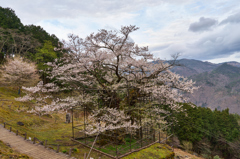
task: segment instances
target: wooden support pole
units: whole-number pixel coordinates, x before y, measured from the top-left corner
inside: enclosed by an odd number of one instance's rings
[[[13,127],[10,127],[10,133],[12,128]]]
[[[153,140],[155,143],[155,129],[153,129]]]
[[[160,129],[159,132],[159,144],[161,142],[160,139]]]
[[[25,133],[25,136],[24,138],[26,141],[27,137],[27,133]]]
[[[72,136],[74,140],[74,124],[73,119],[74,121],[73,112],[73,106],[72,109]]]
[[[18,130],[16,130],[16,136],[18,136]]]
[[[6,128],[6,123],[4,121],[4,128]]]
[[[85,106],[84,107],[84,128],[85,142],[86,145],[86,122],[85,121],[86,117],[86,113]]]
[[[166,134],[165,144],[167,144],[167,131]]]
[[[140,118],[140,127],[141,125],[140,130],[141,142],[141,149],[142,147],[143,134],[142,126],[141,117]]]
[[[34,145],[36,142],[35,140],[37,139],[34,137],[33,142]]]
[[[47,148],[47,140],[45,140],[45,148]]]
[[[132,133],[130,128],[130,153],[132,150],[132,144],[131,146],[132,142]]]
[[[57,153],[59,153],[59,144],[57,147]]]
[[[70,148],[69,152],[69,156],[71,156],[72,150],[72,148]]]

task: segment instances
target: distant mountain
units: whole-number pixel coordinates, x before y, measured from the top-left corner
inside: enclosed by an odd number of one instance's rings
[[[219,66],[219,64],[215,64],[208,62],[204,62],[196,60],[190,59],[181,59],[176,61],[178,65],[179,64],[183,66],[177,66],[172,69],[172,71],[176,73],[184,76],[187,77],[197,74],[205,72],[213,71],[212,70]]]
[[[216,109],[221,110],[229,108],[231,113],[236,113],[240,114],[240,63],[236,62],[228,62],[217,64],[195,60],[185,59],[181,59],[176,62],[184,66],[178,66],[171,70],[176,73],[189,78],[196,82],[196,86],[200,86],[200,88],[193,93],[190,97],[190,101],[198,106],[207,107],[213,109],[218,108]]]
[[[236,67],[240,67],[240,63],[233,61],[229,62],[225,62],[228,64]]]

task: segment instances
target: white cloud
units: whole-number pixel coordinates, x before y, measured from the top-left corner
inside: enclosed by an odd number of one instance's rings
[[[240,10],[239,0],[188,0],[134,0],[130,1],[126,0],[104,0],[100,1],[96,0],[81,1],[75,0],[67,1],[61,0],[57,1],[51,0],[37,0],[33,1],[27,0],[10,0],[0,2],[1,7],[11,7],[16,13],[25,25],[28,24],[40,25],[48,32],[55,35],[61,39],[66,39],[68,33],[74,33],[83,38],[91,33],[103,28],[108,29],[119,29],[124,25],[136,25],[141,28],[129,36],[142,47],[148,45],[151,51],[157,56],[163,58],[169,58],[171,54],[180,52],[184,58],[191,58],[205,60],[217,59],[233,55],[240,50],[238,46],[240,39],[239,23],[231,23],[238,18],[238,14]],[[209,32],[189,32],[188,30],[190,25],[199,20],[200,17],[210,18],[211,25],[200,25],[200,29],[207,30]],[[225,22],[225,24],[212,27],[216,20]]]
[[[222,63],[228,61],[233,61],[240,62],[240,52],[234,52],[234,53],[228,56],[220,57],[222,58],[217,58],[210,60],[205,60],[212,63]]]

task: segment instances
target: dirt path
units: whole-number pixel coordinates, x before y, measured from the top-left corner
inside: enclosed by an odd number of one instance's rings
[[[16,136],[16,134],[11,132],[10,132],[1,125],[0,126],[0,140],[6,144],[10,145],[11,148],[23,154],[25,154],[35,159],[66,159],[71,158],[61,153],[56,153],[55,151],[44,148],[44,146],[36,144],[33,144],[28,141],[24,140],[21,136]]]

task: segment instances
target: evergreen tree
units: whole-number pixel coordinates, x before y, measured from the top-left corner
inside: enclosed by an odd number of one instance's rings
[[[9,8],[4,8],[0,6],[0,27],[7,29],[7,28],[10,29],[16,29],[23,30],[24,28],[24,27],[20,20],[15,13],[15,11],[13,9]]]

